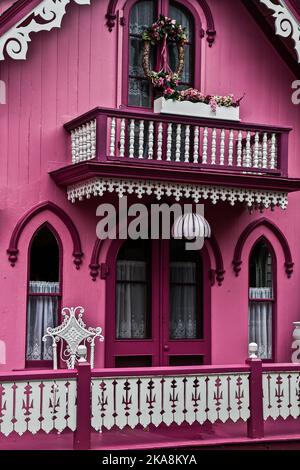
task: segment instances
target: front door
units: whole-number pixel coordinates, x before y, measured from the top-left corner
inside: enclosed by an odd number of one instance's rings
[[[112,270],[107,282],[106,351],[106,367],[182,366],[206,364],[210,364],[210,288],[208,255],[206,249],[199,251],[185,251],[185,242],[181,240],[130,240],[122,243],[118,241],[110,260]]]

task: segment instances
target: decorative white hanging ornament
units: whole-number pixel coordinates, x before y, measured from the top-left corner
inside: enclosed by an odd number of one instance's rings
[[[192,240],[196,238],[211,238],[211,229],[209,223],[200,213],[190,213],[186,213],[182,215],[176,219],[172,228],[172,236],[177,239],[187,239]]]

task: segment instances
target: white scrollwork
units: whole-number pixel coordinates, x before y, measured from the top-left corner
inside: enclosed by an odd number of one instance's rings
[[[42,0],[40,4],[0,37],[0,60],[5,60],[5,53],[13,59],[22,60],[26,59],[28,48],[28,44],[31,40],[30,34],[42,31],[49,31],[53,28],[59,28],[66,11],[66,7],[71,1],[81,5],[89,5],[91,0]]]
[[[83,321],[82,317],[84,312],[84,308],[80,306],[70,308],[66,307],[62,309],[62,314],[63,320],[62,324],[54,328],[48,327],[47,330],[47,334],[43,336],[43,341],[46,341],[49,336],[52,340],[53,356],[53,368],[57,370],[57,343],[64,341],[66,345],[65,349],[61,348],[61,358],[67,365],[68,369],[74,369],[77,356],[78,346],[82,343],[88,342],[90,345],[90,360],[91,368],[94,368],[94,350],[96,337],[100,342],[104,341],[104,337],[102,335],[102,330],[100,327],[92,328],[93,327],[86,328],[86,325]]]
[[[191,198],[196,204],[201,200],[209,200],[214,204],[225,201],[233,206],[237,203],[244,203],[250,208],[254,207],[262,210],[277,206],[283,209],[287,209],[288,197],[287,193],[271,191],[261,191],[253,189],[235,188],[216,186],[193,185],[174,183],[165,183],[157,181],[123,180],[95,178],[72,186],[67,187],[68,200],[74,203],[77,200],[89,199],[93,196],[102,196],[107,192],[109,193],[116,192],[120,198],[127,194],[136,194],[140,200],[145,195],[155,195],[157,200],[161,200],[165,196],[174,196],[177,202],[183,199]]]
[[[261,3],[265,5],[274,12],[272,16],[275,18],[275,26],[276,34],[282,37],[286,38],[291,37],[295,44],[295,49],[298,59],[299,64],[300,62],[300,24],[296,19],[293,14],[287,6],[284,0],[279,0],[279,2],[275,4],[270,0],[260,0]]]

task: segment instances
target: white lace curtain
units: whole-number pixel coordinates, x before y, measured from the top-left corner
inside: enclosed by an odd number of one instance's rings
[[[116,298],[116,337],[120,339],[143,339],[147,337],[147,263],[143,261],[118,260],[117,265],[117,275]]]
[[[52,360],[52,349],[50,340],[45,342],[42,341],[42,337],[46,332],[47,327],[54,327],[57,325],[58,303],[58,296],[52,294],[59,294],[59,282],[30,281],[29,286],[29,293],[27,311],[27,347],[26,356],[27,360]],[[29,295],[31,294],[42,294],[40,295]]]
[[[170,265],[170,335],[171,339],[197,339],[197,267],[195,263],[189,262],[172,262]]]
[[[273,304],[270,300],[268,303],[268,299],[273,299],[273,289],[270,287],[249,288],[249,296],[250,300],[249,307],[249,341],[254,342],[258,344],[258,356],[263,359],[272,359],[272,318]],[[262,301],[251,301],[251,299],[265,299]]]

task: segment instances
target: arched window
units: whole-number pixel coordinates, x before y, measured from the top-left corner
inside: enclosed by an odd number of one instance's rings
[[[42,337],[46,332],[46,328],[57,326],[59,307],[61,295],[60,249],[57,237],[49,227],[45,225],[35,234],[32,240],[29,251],[29,277],[27,311],[26,359],[28,366],[38,364],[38,361],[50,361],[52,358],[52,349],[50,343],[42,341]]]
[[[198,65],[200,56],[199,43],[195,36],[195,18],[188,8],[182,4],[181,0],[176,1],[168,0],[140,0],[132,4],[129,0],[129,5],[125,12],[125,16],[129,17],[127,29],[129,40],[128,50],[123,56],[129,61],[124,72],[124,102],[129,106],[149,108],[152,106],[153,96],[154,93],[151,85],[144,75],[142,64],[142,51],[143,47],[142,34],[146,27],[150,26],[161,14],[167,15],[179,21],[186,29],[188,41],[185,47],[185,65],[182,80],[182,87],[200,86],[198,73],[199,65],[196,66],[196,58]],[[171,69],[175,71],[177,60],[177,49],[175,44],[169,44],[168,51],[168,61]],[[156,70],[159,69],[161,49],[160,47],[152,47],[151,54],[151,67]],[[195,72],[197,67],[197,80]]]
[[[258,344],[258,354],[261,359],[272,359],[273,355],[273,335],[274,303],[275,299],[274,292],[274,256],[267,242],[263,238],[257,242],[252,250],[250,257],[249,276],[249,342],[254,342]]]

